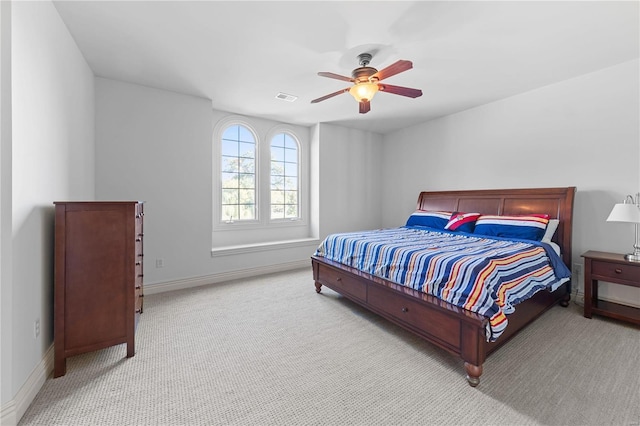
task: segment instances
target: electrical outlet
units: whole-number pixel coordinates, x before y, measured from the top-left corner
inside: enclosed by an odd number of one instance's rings
[[[33,328],[34,334],[34,338],[38,338],[40,334],[40,320],[39,318],[34,321],[34,330]]]
[[[164,260],[161,258],[157,258],[156,261],[156,268],[163,268],[164,264]]]

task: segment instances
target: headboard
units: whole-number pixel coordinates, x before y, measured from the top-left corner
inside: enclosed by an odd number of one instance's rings
[[[417,208],[423,210],[472,212],[485,214],[504,215],[540,214],[549,214],[550,218],[559,220],[558,228],[552,240],[560,246],[563,260],[567,267],[571,270],[572,256],[572,222],[575,187],[555,188],[498,189],[486,190],[465,190],[451,191],[421,192],[418,199]]]

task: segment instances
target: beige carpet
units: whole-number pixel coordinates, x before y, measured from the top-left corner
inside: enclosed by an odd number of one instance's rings
[[[323,294],[316,295],[310,269],[149,296],[145,300],[145,311],[138,326],[135,358],[126,359],[124,345],[70,358],[66,376],[56,379],[49,378],[19,424],[24,425],[369,425],[491,425],[495,424],[602,425],[640,425],[640,331],[636,327],[600,318],[584,319],[579,306],[556,307],[487,359],[479,388],[467,386],[461,360],[403,331],[323,287]]]

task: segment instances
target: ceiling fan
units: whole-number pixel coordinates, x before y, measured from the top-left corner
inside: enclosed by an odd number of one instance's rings
[[[329,72],[319,72],[318,75],[325,77],[346,81],[354,83],[351,87],[343,89],[316,99],[312,100],[311,103],[317,103],[333,97],[343,93],[348,92],[359,102],[359,112],[363,114],[370,111],[370,102],[374,95],[379,91],[414,98],[421,96],[422,90],[380,83],[380,81],[389,77],[408,70],[412,68],[412,62],[405,60],[400,60],[389,66],[379,71],[377,69],[368,66],[373,56],[368,53],[363,53],[358,56],[360,67],[352,70],[352,77],[348,77]]]

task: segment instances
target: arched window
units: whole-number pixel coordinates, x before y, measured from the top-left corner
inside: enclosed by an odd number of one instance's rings
[[[267,121],[236,115],[221,117],[214,127],[212,141],[212,246],[216,253],[226,253],[230,250],[244,250],[253,244],[265,248],[271,243],[278,244],[288,241],[299,241],[309,237],[310,219],[310,169],[309,164],[310,142],[310,131],[306,127],[278,123],[273,125]]]
[[[256,220],[256,139],[252,131],[243,125],[235,124],[227,127],[222,134],[221,143],[221,204],[221,220],[230,223],[238,221]]]
[[[270,156],[271,160],[270,169],[270,220],[287,219],[291,220],[300,218],[299,191],[299,147],[298,143],[294,137],[287,133],[280,133],[271,138],[270,151]]]

